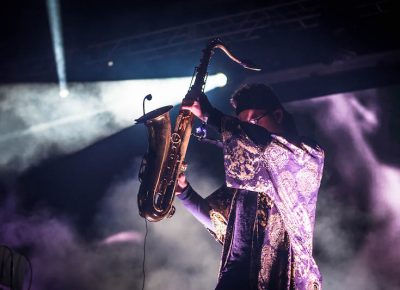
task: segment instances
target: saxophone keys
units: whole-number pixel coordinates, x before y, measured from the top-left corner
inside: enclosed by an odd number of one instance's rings
[[[186,172],[187,168],[187,164],[184,160],[181,164],[180,171],[182,173]]]
[[[174,214],[176,212],[176,208],[172,205],[170,210],[169,211],[167,215],[167,218],[171,218]]]

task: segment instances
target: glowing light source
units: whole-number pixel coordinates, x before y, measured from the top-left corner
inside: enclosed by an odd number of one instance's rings
[[[216,86],[220,87],[224,87],[227,83],[227,77],[226,75],[222,73],[219,73],[215,75],[216,82]]]
[[[225,74],[221,73],[218,73],[214,75],[208,77],[206,84],[205,90],[207,91],[218,87],[224,87],[227,83],[227,78]]]
[[[60,94],[60,97],[64,98],[68,96],[69,94],[69,90],[67,89],[60,89],[59,96]]]
[[[116,115],[117,119],[132,120],[142,116],[142,108],[141,103],[145,95],[152,94],[153,98],[152,101],[146,103],[146,112],[168,105],[176,105],[180,103],[188,91],[191,77],[181,77],[177,78],[150,79],[140,80],[112,81],[98,83],[98,88],[103,98],[103,102],[107,103],[106,107]],[[222,74],[208,75],[205,89],[205,93],[219,87],[223,87],[227,81],[227,77]]]

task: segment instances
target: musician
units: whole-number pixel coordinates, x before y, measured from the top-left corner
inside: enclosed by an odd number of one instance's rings
[[[323,170],[324,152],[317,144],[298,135],[292,116],[284,108],[272,89],[262,84],[243,85],[233,95],[231,101],[236,113],[236,117],[225,115],[213,107],[204,94],[189,93],[183,101],[182,108],[190,110],[193,114],[218,130],[222,134],[226,184],[204,199],[191,187],[183,174],[179,178],[176,193],[186,207],[213,235],[223,246],[221,266],[216,290],[279,289],[321,290],[321,275],[312,256],[312,244],[317,196]]]

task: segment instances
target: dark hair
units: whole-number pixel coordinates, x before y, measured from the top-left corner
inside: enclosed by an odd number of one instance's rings
[[[283,115],[282,123],[282,127],[284,131],[285,132],[291,136],[293,136],[293,137],[298,135],[298,131],[293,117],[292,114],[285,110],[283,110],[284,114]]]
[[[293,116],[288,112],[285,109],[282,105],[278,97],[271,87],[264,84],[259,84],[247,84],[243,85],[233,93],[230,101],[237,115],[241,112],[247,109],[260,109],[264,110],[268,112],[272,112],[278,109],[282,109],[283,113],[283,117],[281,125],[285,133],[292,135],[297,135],[297,129],[294,120]]]
[[[245,84],[238,89],[234,92],[231,98],[231,103],[234,108],[237,115],[242,111],[248,109],[261,109],[269,111],[274,111],[275,109],[282,108],[282,106],[277,96],[274,91],[270,87],[263,84]]]

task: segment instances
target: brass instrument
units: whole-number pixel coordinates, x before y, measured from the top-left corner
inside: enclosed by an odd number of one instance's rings
[[[167,216],[172,216],[175,211],[173,204],[175,188],[179,174],[184,171],[183,164],[192,129],[193,115],[189,110],[180,110],[175,123],[175,127],[171,135],[171,125],[169,113],[172,106],[166,106],[150,112],[135,121],[138,123],[144,123],[148,129],[148,141],[149,143],[147,152],[143,158],[139,173],[139,179],[141,183],[138,195],[138,206],[140,216],[152,222],[160,221]],[[255,70],[260,70],[248,62],[244,62],[236,58],[232,54],[219,39],[212,39],[203,51],[199,66],[195,70],[195,79],[189,90],[202,93],[206,82],[208,65],[215,48],[218,48],[225,52],[231,59],[248,69]]]

